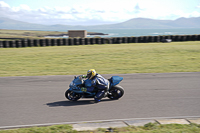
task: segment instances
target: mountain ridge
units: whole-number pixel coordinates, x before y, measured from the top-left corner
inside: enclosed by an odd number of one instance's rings
[[[135,18],[128,20],[124,22],[113,24],[94,25],[90,26],[74,25],[63,25],[59,24],[53,25],[44,25],[40,24],[32,23],[25,22],[1,17],[0,20],[0,29],[4,29],[23,30],[46,30],[63,31],[64,29],[69,30],[80,30],[99,29],[167,29],[172,28],[170,29],[181,28],[200,28],[200,17],[196,17],[186,18],[182,17],[175,20],[161,20],[146,18]]]

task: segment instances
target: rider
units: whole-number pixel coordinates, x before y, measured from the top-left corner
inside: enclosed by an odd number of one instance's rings
[[[109,87],[109,81],[100,75],[101,74],[96,73],[95,69],[91,69],[87,71],[87,76],[86,76],[89,80],[89,81],[91,84],[93,88],[97,88],[98,90],[98,91],[94,98],[96,102],[98,102],[104,97],[106,92]]]

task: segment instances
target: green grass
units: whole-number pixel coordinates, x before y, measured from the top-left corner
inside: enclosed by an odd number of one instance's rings
[[[196,124],[187,124],[189,125],[183,124],[174,124],[160,125],[156,123],[149,123],[145,125],[137,127],[133,126],[129,126],[121,128],[111,128],[111,130],[115,133],[199,133],[200,131],[200,125]],[[0,133],[104,133],[110,131],[107,129],[99,128],[99,129],[92,131],[79,131],[79,132],[72,129],[72,126],[68,125],[53,125],[55,126],[41,127],[23,128],[19,129],[5,130],[1,130]]]
[[[118,73],[116,74],[139,73],[157,73],[180,72],[200,72],[200,41],[196,41],[192,42],[184,42],[162,43],[148,43],[116,44],[94,45],[72,46],[39,47],[29,48],[0,48],[0,76],[25,76],[48,75],[72,75],[85,74],[87,70],[92,68],[96,69],[98,73],[105,74],[111,74]]]
[[[24,128],[17,129],[5,130],[0,130],[0,133],[77,133],[77,131],[73,130],[71,125],[52,125],[54,126],[40,127]]]
[[[196,124],[190,124],[188,125],[176,124],[160,125],[156,123],[150,123],[146,124],[147,125],[137,127],[133,126],[126,127],[120,128],[112,128],[113,132],[118,133],[199,133],[200,131],[200,125]],[[99,129],[95,131],[93,132],[95,133],[104,133],[108,130],[104,129]],[[90,133],[88,132],[90,131],[88,131],[84,133]],[[83,133],[85,132],[82,132]]]

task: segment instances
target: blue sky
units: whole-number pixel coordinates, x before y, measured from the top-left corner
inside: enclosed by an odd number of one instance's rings
[[[56,24],[73,25],[92,25],[107,24],[123,22],[133,18],[138,18],[138,17],[164,20],[174,20],[181,17],[187,17],[185,18],[194,17],[200,17],[200,0],[0,0],[0,17],[5,17],[17,20],[33,23],[45,24],[50,25]]]

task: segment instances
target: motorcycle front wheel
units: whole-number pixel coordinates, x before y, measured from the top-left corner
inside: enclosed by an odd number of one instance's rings
[[[113,87],[109,90],[110,95],[109,93],[108,98],[113,99],[111,100],[116,100],[122,97],[124,93],[124,91],[123,87],[122,87],[118,85],[117,85]]]
[[[65,93],[65,97],[69,100],[72,101],[77,101],[78,100],[82,97],[81,94],[78,94],[73,92],[69,90],[68,89]]]

